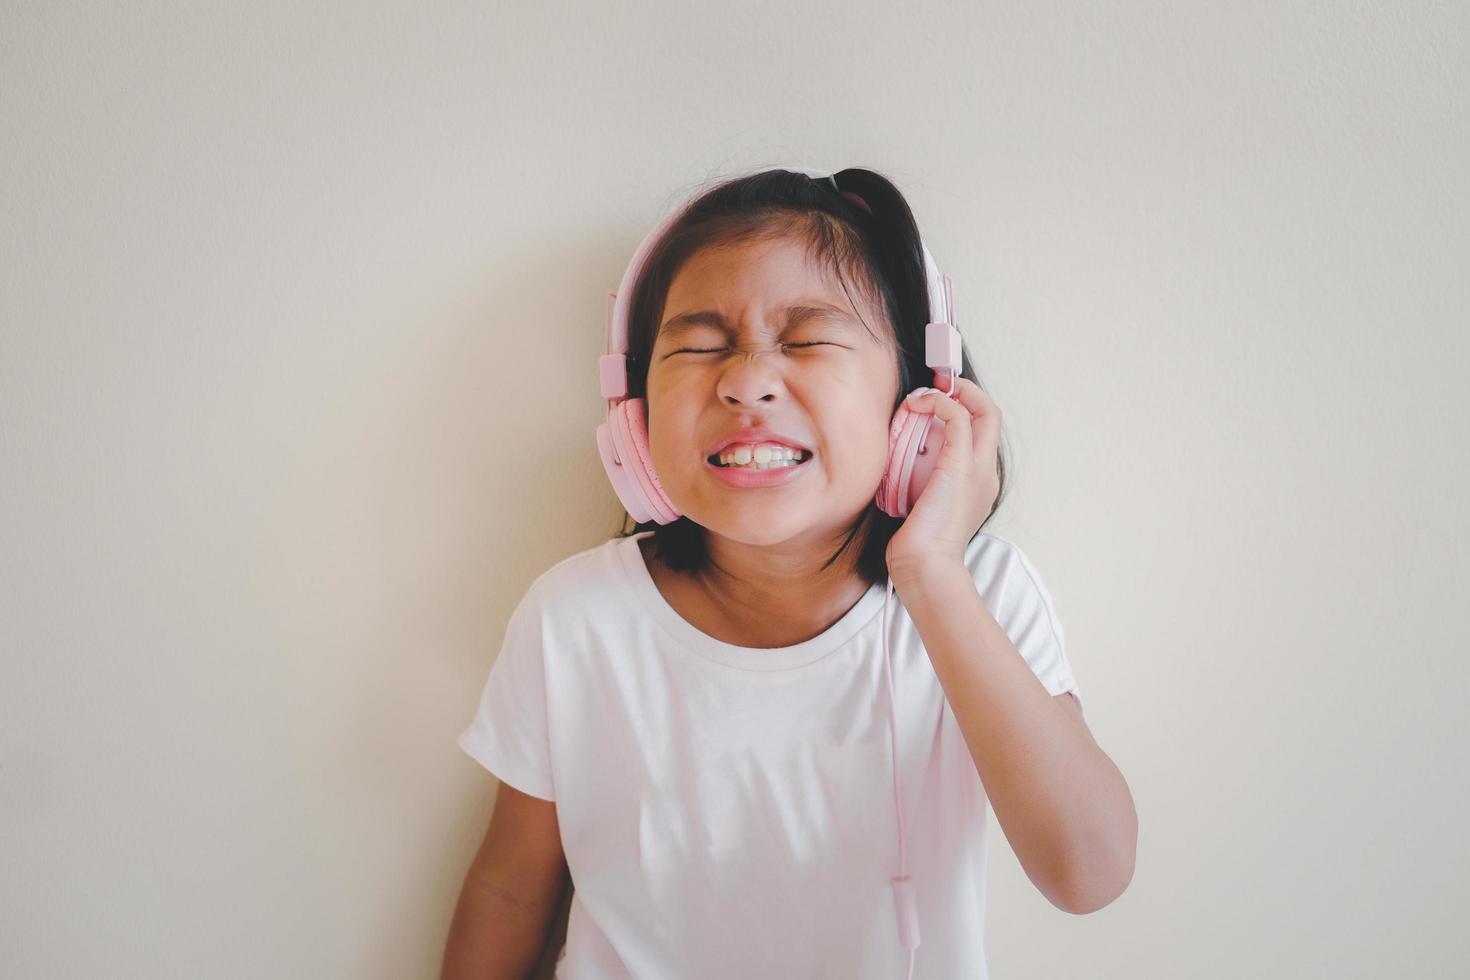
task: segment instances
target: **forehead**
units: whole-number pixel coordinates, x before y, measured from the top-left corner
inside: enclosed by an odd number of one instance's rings
[[[851,312],[854,301],[862,303],[860,291],[849,275],[846,292],[827,258],[812,253],[806,241],[785,236],[728,244],[715,244],[699,249],[682,264],[670,284],[663,309],[669,315],[706,308],[737,312],[748,308],[762,312],[776,312],[798,302],[823,303]]]

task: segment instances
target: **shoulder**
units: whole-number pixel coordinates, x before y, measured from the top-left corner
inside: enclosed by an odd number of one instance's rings
[[[1012,541],[992,532],[982,530],[966,545],[965,562],[978,584],[1015,573],[1034,574],[1034,568],[1022,549]]]
[[[637,546],[626,538],[613,537],[593,546],[560,559],[537,575],[526,588],[521,606],[544,613],[565,614],[595,606],[603,597],[612,597],[625,579],[623,548]]]
[[[1039,570],[1022,548],[1011,540],[990,532],[981,531],[969,543],[966,550],[965,561],[977,588],[992,610],[1006,609],[1012,612],[1032,606],[1039,606],[1049,618],[1055,619],[1054,601]]]

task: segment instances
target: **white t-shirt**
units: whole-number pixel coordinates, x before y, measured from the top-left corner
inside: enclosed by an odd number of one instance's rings
[[[905,980],[909,954],[899,941],[891,878],[900,872],[881,628],[886,588],[876,584],[828,630],[804,642],[781,648],[746,648],[711,638],[679,615],[658,590],[636,543],[652,530],[611,540],[558,562],[534,581],[512,614],[474,717],[457,744],[499,779],[528,794],[556,802],[561,839],[575,889],[556,980],[748,980],[755,977]],[[907,861],[920,921],[913,980],[985,980],[984,948],[987,800],[976,769],[917,632],[894,589],[888,612]],[[969,543],[965,559],[988,609],[1052,695],[1079,690],[1065,653],[1063,631],[1047,588],[1018,547],[986,531]]]

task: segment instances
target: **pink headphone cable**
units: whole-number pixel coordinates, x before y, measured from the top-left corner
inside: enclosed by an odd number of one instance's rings
[[[889,646],[889,600],[894,592],[891,575],[887,580],[883,616],[883,630],[884,661],[889,709],[889,719],[894,798],[899,840],[899,874],[891,879],[895,900],[898,928],[901,944],[910,951],[907,980],[912,980],[916,948],[919,943],[919,927],[915,895],[906,865],[906,836],[898,767],[898,751],[896,733],[896,707]],[[955,376],[951,373],[948,378],[949,386],[944,392],[946,397],[954,398]]]

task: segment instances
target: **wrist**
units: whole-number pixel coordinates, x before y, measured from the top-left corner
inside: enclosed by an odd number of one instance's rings
[[[972,580],[969,570],[962,558],[943,555],[926,555],[897,559],[889,563],[888,572],[895,589],[910,594],[920,592],[936,583],[962,578],[967,582]]]

